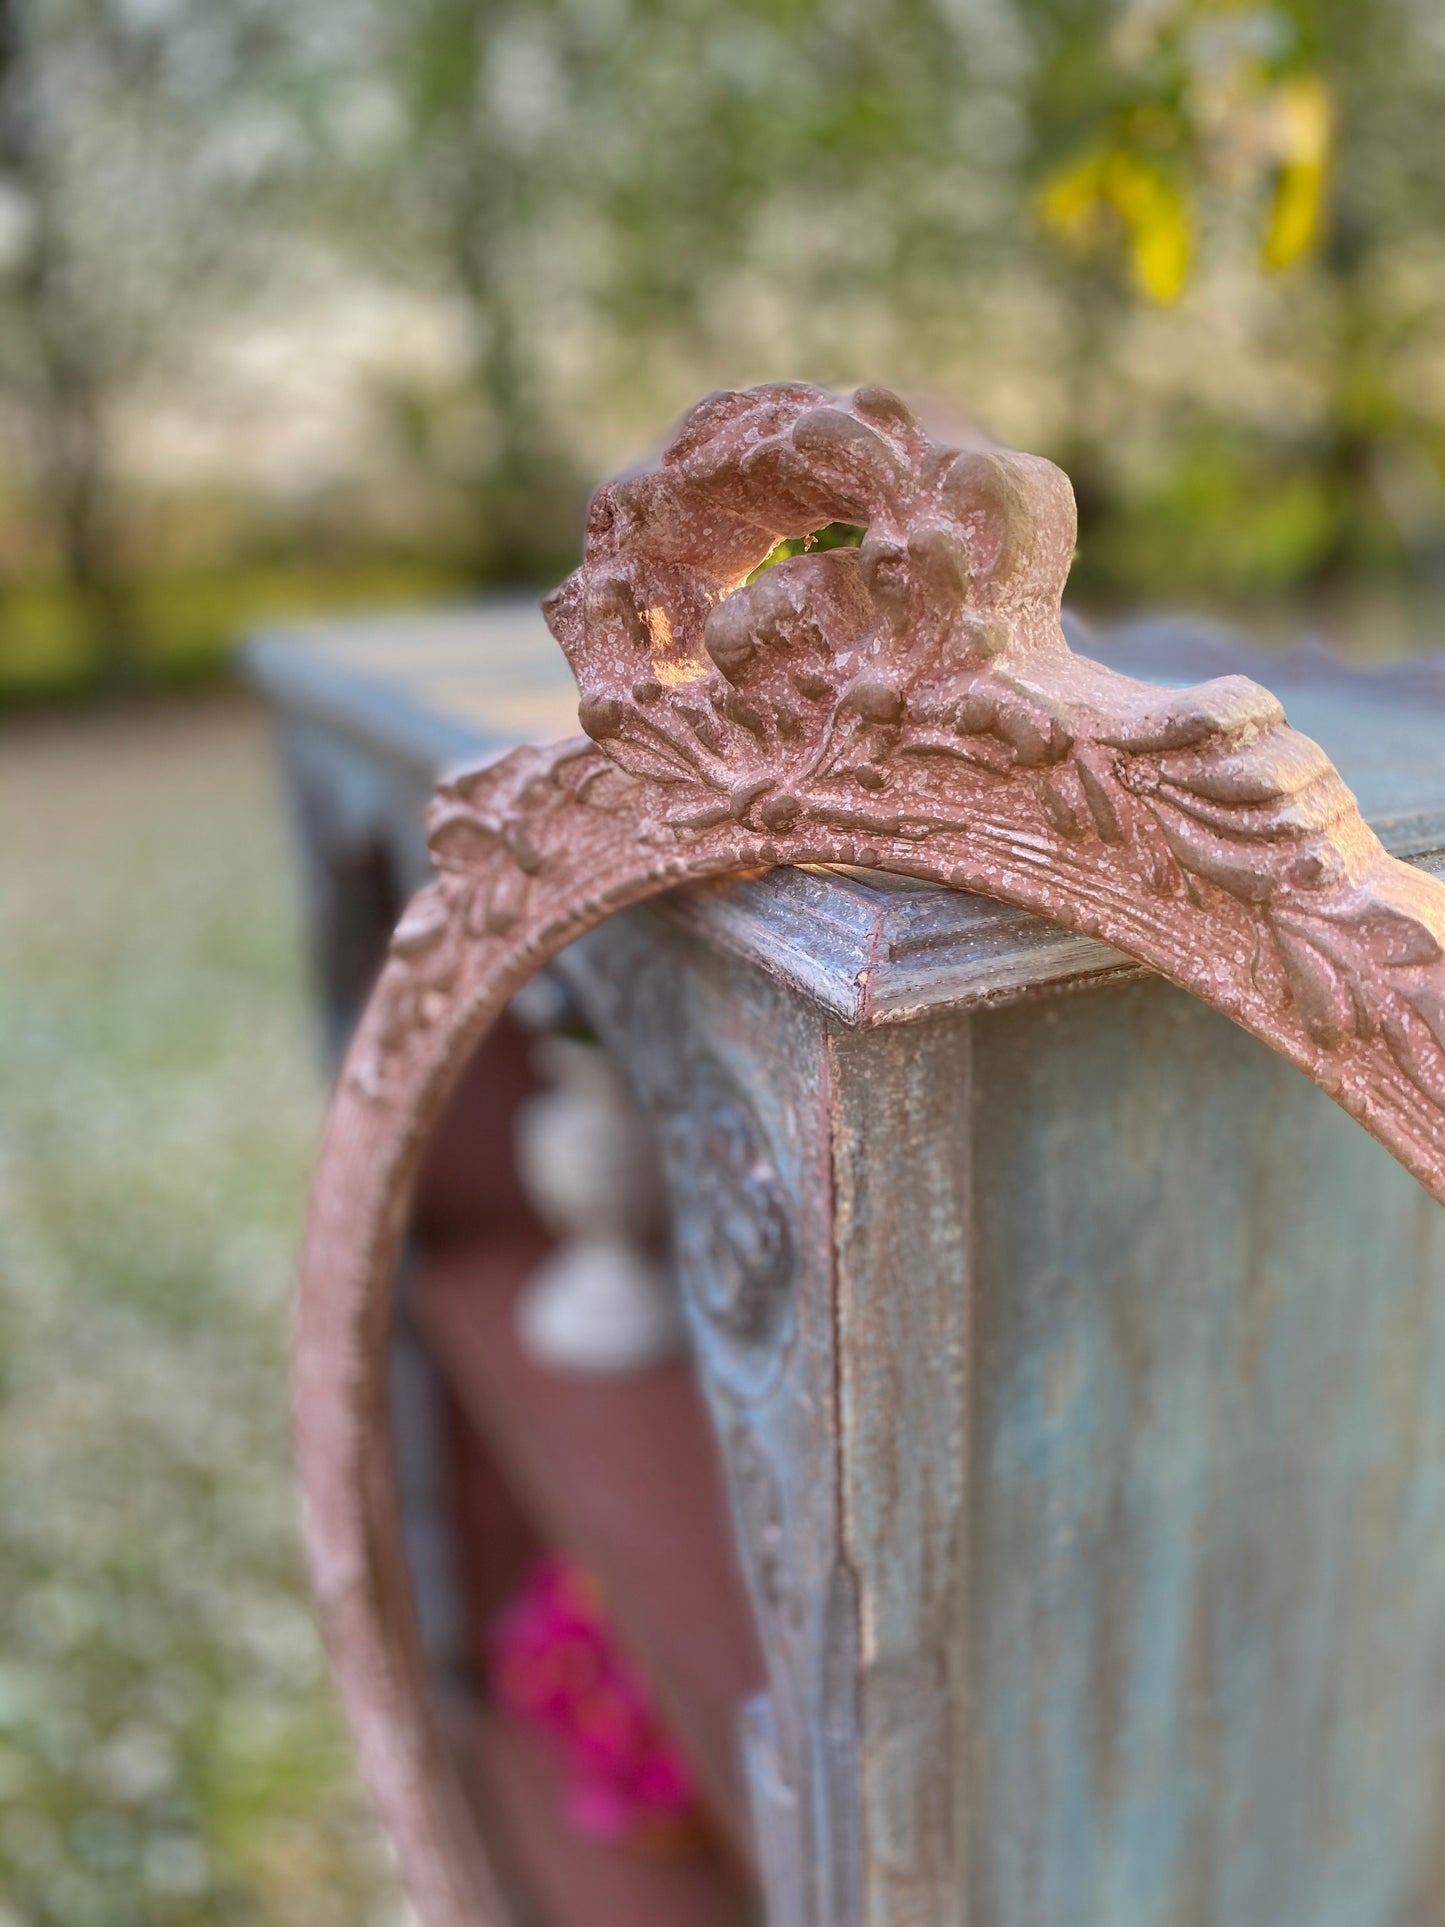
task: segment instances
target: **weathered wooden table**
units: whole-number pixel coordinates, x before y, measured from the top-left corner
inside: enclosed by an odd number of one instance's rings
[[[450,1559],[438,1548],[435,1467],[412,1448],[413,1567],[439,1659],[456,1653],[455,1575],[475,1621],[536,1536],[577,1547],[605,1575],[621,1631],[693,1757],[724,1843],[713,1857],[670,1868],[577,1849],[547,1824],[542,1774],[481,1713],[467,1729],[518,1883],[556,1924],[736,1921],[760,1890],[773,1927],[1430,1927],[1445,1920],[1445,1214],[1386,1153],[1290,1065],[1215,1013],[1104,947],[992,902],[878,876],[811,868],[687,888],[594,931],[557,968],[660,1122],[697,1363],[606,1385],[552,1379],[516,1354],[508,1308],[538,1244],[505,1168],[506,1113],[527,1081],[516,1038],[494,1039],[456,1106],[423,1182],[411,1317],[447,1388],[450,1468],[472,1514]],[[534,609],[520,605],[277,634],[253,645],[250,668],[276,704],[333,1036],[345,1033],[402,900],[427,872],[419,819],[440,768],[489,748],[571,732],[576,692]],[[1245,660],[1226,637],[1153,624],[1090,639],[1089,652],[1136,675],[1177,683],[1244,667],[1280,693],[1295,724],[1326,746],[1392,853],[1445,869],[1445,670],[1426,664],[1362,676],[1313,651]]]

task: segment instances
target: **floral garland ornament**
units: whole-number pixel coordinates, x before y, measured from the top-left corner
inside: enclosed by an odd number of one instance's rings
[[[545,607],[577,678],[581,738],[517,751],[442,782],[427,821],[438,877],[406,910],[343,1071],[315,1183],[302,1280],[296,1391],[299,1453],[315,1591],[366,1775],[424,1927],[474,1927],[510,1918],[436,1728],[400,1548],[385,1389],[393,1278],[413,1180],[430,1128],[469,1054],[519,986],[563,946],[610,913],[688,879],[801,862],[864,865],[996,897],[1126,952],[1241,1024],[1296,1064],[1445,1200],[1445,886],[1387,856],[1323,751],[1289,727],[1277,699],[1241,676],[1168,691],[1131,681],[1068,650],[1059,608],[1076,532],[1068,479],[1039,457],[938,445],[892,393],[868,387],[845,399],[792,383],[708,397],[686,419],[654,469],[602,487],[590,508],[582,564]],[[756,573],[778,544],[840,521],[866,527],[861,547],[799,553]]]

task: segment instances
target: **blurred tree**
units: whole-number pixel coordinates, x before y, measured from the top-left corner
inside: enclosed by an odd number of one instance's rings
[[[85,303],[75,298],[73,260],[63,202],[66,186],[38,52],[35,24],[21,0],[0,0],[0,156],[8,231],[5,328],[0,378],[23,435],[36,493],[49,513],[51,532],[88,627],[98,672],[108,681],[127,680],[135,665],[135,629],[127,579],[119,549],[104,417],[106,390],[112,377]]]
[[[583,482],[547,399],[534,345],[546,327],[535,307],[549,298],[527,258],[562,216],[578,185],[570,157],[553,124],[565,76],[546,28],[551,9],[518,10],[510,20],[484,0],[420,0],[403,10],[384,10],[377,23],[378,70],[396,76],[403,143],[389,166],[389,198],[412,249],[461,296],[468,327],[467,354],[459,379],[438,398],[394,381],[386,396],[398,438],[416,463],[461,489],[466,543],[472,570],[481,581],[532,583],[558,573],[570,560]]]
[[[463,395],[392,391],[392,418],[418,465],[463,487],[479,577],[534,580],[559,568],[573,543],[588,427],[602,417],[660,420],[702,382],[790,372],[843,381],[879,374],[947,393],[985,377],[984,407],[1000,430],[1044,441],[1076,474],[1084,511],[1086,573],[1100,589],[1272,588],[1418,552],[1440,538],[1441,410],[1415,379],[1424,343],[1440,318],[1438,217],[1445,152],[1428,127],[1445,102],[1442,40],[1425,0],[1011,0],[696,0],[419,0],[375,13],[368,60],[395,85],[397,135],[365,198],[365,220],[461,296],[472,343]]]
[[[1063,446],[1085,501],[1085,552],[1101,580],[1148,590],[1209,584],[1247,589],[1328,584],[1377,566],[1445,560],[1445,421],[1435,349],[1445,317],[1445,147],[1432,132],[1445,110],[1445,34],[1437,8],[1402,0],[1123,0],[1113,5],[1057,9],[1031,110],[1044,169],[1038,211],[1073,266],[1064,284],[1093,388],[1113,398],[1076,412]],[[1130,316],[1139,302],[1181,309],[1175,337],[1209,358],[1182,366],[1167,395],[1124,360],[1162,337]],[[1101,432],[1101,413],[1119,422],[1131,408],[1145,431]],[[1218,369],[1230,371],[1237,392],[1221,396]]]
[[[837,383],[876,378],[980,410],[992,428],[1062,459],[1081,497],[1081,585],[1112,598],[1291,590],[1445,553],[1445,142],[1445,24],[1431,0],[972,0],[488,0],[0,0],[0,434],[87,614],[97,660],[119,675],[135,650],[124,479],[143,397],[182,389],[204,329],[320,253],[355,274],[359,303],[378,280],[429,299],[460,347],[449,366],[398,356],[372,396],[386,428],[391,523],[483,584],[554,578],[572,559],[584,486],[706,387],[794,374]]]
[[[1045,225],[1079,254],[1098,253],[1123,240],[1138,293],[1161,304],[1180,298],[1193,266],[1198,201],[1212,189],[1252,210],[1258,205],[1259,259],[1272,270],[1292,266],[1315,246],[1321,233],[1332,118],[1331,92],[1315,63],[1319,53],[1298,14],[1285,6],[1234,0],[1173,0],[1146,5],[1131,0],[1099,42],[1113,52],[1112,73],[1096,108],[1105,115],[1105,127],[1045,183],[1040,206]]]
[[[263,192],[298,165],[295,136],[277,110],[276,79],[286,11],[263,0],[0,0],[0,417],[11,487],[58,566],[85,631],[96,676],[113,685],[134,679],[140,660],[134,581],[137,562],[128,528],[123,432],[147,383],[181,377],[188,331],[255,280]]]
[[[1008,244],[983,185],[1021,152],[1001,86],[1027,55],[1009,0],[971,9],[925,0],[744,0],[723,10],[701,0],[418,0],[372,16],[373,67],[393,78],[400,110],[395,146],[375,156],[355,226],[376,236],[378,205],[389,206],[381,242],[392,258],[441,264],[470,321],[469,408],[393,386],[387,404],[409,453],[467,490],[479,576],[533,581],[562,567],[574,550],[586,447],[578,448],[578,415],[659,419],[705,382],[801,368],[826,380],[860,373],[859,324],[909,337],[924,299],[935,319],[957,301],[943,269],[982,244]],[[987,92],[996,140],[979,142],[965,104]],[[473,429],[473,459],[458,459],[457,420]]]

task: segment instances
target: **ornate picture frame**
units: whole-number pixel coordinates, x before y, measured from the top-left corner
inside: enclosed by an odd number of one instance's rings
[[[394,1281],[414,1178],[432,1126],[474,1048],[520,986],[566,944],[613,912],[688,880],[781,865],[838,864],[888,871],[1001,899],[1127,953],[1240,1024],[1305,1072],[1445,1202],[1445,885],[1386,854],[1323,750],[1290,728],[1275,697],[1240,675],[1181,690],[1140,684],[1069,651],[1059,609],[1076,537],[1072,490],[1057,467],[1027,454],[937,444],[892,393],[868,387],[845,399],[799,384],[711,396],[691,412],[655,468],[600,489],[590,509],[582,564],[545,607],[579,684],[581,737],[465,770],[440,784],[427,823],[438,875],[404,913],[343,1069],[315,1182],[301,1286],[295,1417],[314,1588],[366,1777],[424,1927],[472,1927],[507,1919],[502,1892],[437,1730],[401,1549],[385,1391]],[[799,552],[761,570],[778,545],[838,522],[862,526],[861,546]]]

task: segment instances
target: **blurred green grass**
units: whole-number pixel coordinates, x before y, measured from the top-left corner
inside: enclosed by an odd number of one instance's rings
[[[223,568],[145,578],[137,586],[135,617],[142,652],[137,672],[147,686],[186,686],[213,680],[226,671],[241,638],[276,618],[416,606],[456,597],[465,585],[463,575],[439,561],[359,561],[343,567],[284,563]],[[76,597],[59,582],[25,581],[12,586],[0,602],[0,707],[81,697],[93,691],[95,667],[92,647]]]
[[[405,1918],[357,1785],[306,1599],[289,1460],[287,1396],[289,1297],[307,1173],[324,1099],[265,720],[242,698],[209,696],[120,711],[11,722],[0,736],[0,1728],[0,1927],[389,1927]]]

